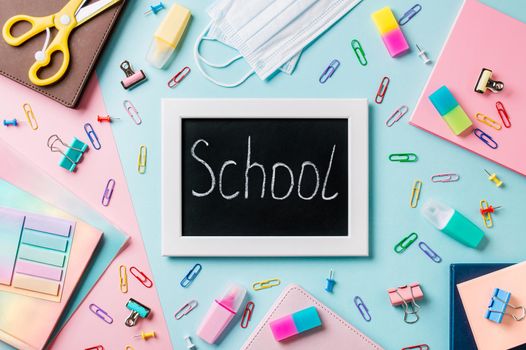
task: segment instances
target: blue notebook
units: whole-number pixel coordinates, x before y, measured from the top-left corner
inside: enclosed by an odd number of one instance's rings
[[[456,285],[458,284],[507,267],[514,264],[508,263],[493,263],[489,264],[483,263],[463,263],[459,264],[450,264],[450,350],[478,350],[471,331],[470,326],[461,301]],[[513,350],[526,350],[526,344],[510,349]]]

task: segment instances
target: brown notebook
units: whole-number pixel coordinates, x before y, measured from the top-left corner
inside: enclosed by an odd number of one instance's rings
[[[44,45],[46,35],[45,31],[30,39],[18,47],[14,47],[7,44],[0,33],[0,74],[5,76],[38,92],[72,109],[76,106],[98,58],[126,1],[122,0],[113,6],[73,30],[69,37],[69,48],[71,57],[68,69],[62,79],[51,85],[42,87],[32,84],[28,77],[28,71],[35,61],[34,54],[41,49]],[[4,26],[5,22],[14,15],[23,14],[33,16],[45,16],[58,12],[69,0],[0,0],[0,27]],[[27,29],[26,23],[22,23],[13,28],[12,34],[18,35]],[[52,73],[56,72],[61,62],[60,58],[52,61],[49,71]],[[56,29],[52,28],[52,39],[56,33]],[[87,1],[87,5],[95,1]],[[46,77],[46,71],[41,75]]]

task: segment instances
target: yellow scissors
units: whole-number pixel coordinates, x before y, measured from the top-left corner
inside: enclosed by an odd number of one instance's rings
[[[100,0],[91,4],[84,6],[87,0],[70,0],[61,10],[54,14],[43,17],[36,17],[25,15],[16,15],[7,20],[4,26],[2,32],[4,40],[11,46],[19,46],[31,38],[46,30],[46,41],[43,49],[34,54],[36,61],[30,68],[28,74],[30,81],[37,86],[46,86],[54,83],[63,77],[69,65],[70,55],[68,43],[69,37],[74,28],[81,25],[121,0]],[[62,53],[62,63],[59,69],[53,76],[46,78],[40,78],[38,74],[40,69],[46,67],[50,64],[53,54],[58,52]],[[12,27],[21,22],[27,22],[32,25],[29,30],[19,36],[15,37],[11,34]],[[51,44],[49,41],[51,34],[50,28],[57,28],[57,33]]]

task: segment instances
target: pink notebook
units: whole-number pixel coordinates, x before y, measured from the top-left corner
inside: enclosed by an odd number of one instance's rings
[[[268,350],[280,349],[293,350],[317,350],[322,349],[341,350],[345,349],[360,350],[379,350],[383,348],[374,342],[312,296],[299,286],[292,284],[285,288],[280,296],[243,346],[241,350],[259,350],[263,349]],[[285,342],[279,342],[275,340],[269,325],[270,322],[292,313],[306,308],[311,306],[315,306],[321,319],[322,325],[320,329],[309,331]]]
[[[526,111],[524,81],[526,74],[526,66],[524,62],[526,47],[521,44],[521,38],[526,38],[526,24],[504,14],[475,0],[466,0],[451,31],[446,43],[414,111],[410,124],[436,135],[521,174],[526,176],[526,164],[521,153],[526,147],[526,139],[524,135],[526,131]],[[465,136],[455,136],[430,102],[428,96],[442,86],[446,85],[473,122],[475,128],[479,128],[489,135],[498,144],[498,148],[492,149],[471,133]],[[504,90],[498,93],[487,92],[482,95],[473,91],[483,67],[493,71],[493,80],[501,80],[504,84]],[[511,127],[505,128],[496,107],[496,101],[501,101],[510,117]],[[497,130],[475,119],[476,113],[482,113],[501,124],[502,128]]]

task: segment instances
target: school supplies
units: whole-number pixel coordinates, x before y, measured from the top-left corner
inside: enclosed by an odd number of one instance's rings
[[[503,128],[502,127],[498,122],[484,114],[480,113],[476,113],[475,118],[477,120],[485,124],[486,125],[491,127],[496,130],[500,130]]]
[[[397,306],[404,305],[404,322],[411,324],[415,323],[420,319],[418,314],[420,307],[416,302],[418,300],[422,300],[424,296],[423,292],[419,283],[413,283],[395,288],[388,289],[388,295],[392,306]]]
[[[484,237],[484,232],[472,222],[459,212],[439,202],[432,199],[430,199],[424,203],[421,212],[425,219],[436,228],[452,238],[469,247],[474,248],[478,247],[478,246]]]
[[[405,237],[399,242],[395,245],[394,250],[398,254],[402,253],[418,239],[418,234],[414,232],[412,232],[412,233]]]
[[[104,191],[101,201],[101,204],[104,206],[108,206],[110,202],[112,195],[113,195],[113,191],[115,187],[115,180],[113,179],[109,179]]]
[[[137,169],[139,174],[144,174],[146,171],[147,153],[147,149],[145,145],[141,145],[139,150],[138,161],[137,165],[138,163]]]
[[[127,293],[128,291],[128,279],[126,266],[122,265],[120,265],[119,268],[119,286],[122,293]]]
[[[418,160],[418,156],[416,154],[412,153],[399,153],[397,154],[390,154],[388,158],[390,161],[395,162],[403,162],[401,163],[410,162],[415,162]]]
[[[269,322],[269,326],[276,341],[280,342],[285,340],[289,340],[289,338],[300,335],[301,333],[309,331],[322,326],[322,322],[315,306],[311,306],[274,320]]]
[[[108,115],[104,116],[98,115],[97,117],[97,121],[100,123],[106,122],[110,123],[114,121],[112,120],[120,120],[120,118],[112,117],[111,117]]]
[[[181,318],[185,316],[193,310],[198,306],[198,302],[195,300],[191,300],[185,304],[178,310],[175,312],[174,316],[176,320],[180,320]]]
[[[405,53],[409,50],[409,46],[403,33],[390,7],[387,6],[371,14],[371,17],[374,22],[391,57],[397,57]]]
[[[430,349],[428,345],[426,344],[418,344],[420,345],[416,345],[402,348],[402,350],[428,350]]]
[[[61,167],[71,172],[72,172],[76,169],[76,165],[80,162],[85,152],[88,148],[86,144],[74,137],[70,145],[66,144],[60,139],[58,135],[54,134],[49,137],[46,145],[50,148],[51,152],[58,152],[63,156],[59,163]]]
[[[16,126],[14,127],[18,126],[18,123],[16,118],[12,118],[14,119],[8,120],[4,119],[3,121],[3,125],[8,127],[9,126]]]
[[[357,58],[359,63],[363,66],[366,66],[368,63],[366,56],[361,44],[357,39],[353,39],[351,42],[351,46]]]
[[[289,350],[308,350],[331,349],[341,349],[343,343],[345,348],[356,350],[381,350],[382,348],[342,318],[336,313],[311,295],[299,286],[293,284],[286,287],[243,345],[240,350],[274,350],[283,349],[284,345]],[[314,307],[323,323],[322,329],[309,333],[304,336],[300,336],[284,344],[276,341],[269,325],[273,321],[290,314],[309,307]]]
[[[503,317],[506,315],[511,316],[515,321],[519,321],[523,320],[526,316],[526,308],[523,306],[515,306],[510,303],[511,293],[498,288],[495,288],[484,317],[489,320],[499,324],[502,323]],[[512,312],[514,313],[506,312],[508,308],[516,310],[520,310],[520,313]]]
[[[103,12],[121,0],[102,0],[85,6],[85,1],[79,0],[70,0],[62,9],[55,13],[44,17],[39,17],[22,14],[18,14],[8,19],[5,23],[2,31],[3,37],[6,43],[12,46],[18,46],[23,44],[28,40],[45,31],[46,33],[46,40],[43,49],[36,52],[34,56],[36,61],[29,69],[28,75],[31,82],[38,86],[45,86],[55,83],[63,77],[70,63],[69,37],[74,29]],[[59,69],[50,77],[42,79],[39,75],[39,71],[48,67],[52,59],[52,55],[57,52],[62,52],[62,62]],[[13,36],[12,30],[19,22],[28,22],[32,25],[29,30],[20,35]],[[57,33],[52,41],[50,29],[56,29]]]
[[[383,78],[377,91],[377,93],[375,97],[375,103],[380,104],[382,103],[386,93],[390,80],[390,78],[386,76]]]
[[[476,92],[482,94],[489,90],[490,92],[497,93],[504,89],[504,83],[500,81],[493,80],[491,79],[493,74],[492,70],[485,68],[483,68],[476,83],[474,90]]]
[[[201,271],[202,269],[202,265],[198,263],[194,265],[190,271],[185,275],[185,277],[181,280],[180,285],[185,288],[189,287],[190,285],[195,279]]]
[[[220,299],[214,301],[202,321],[196,332],[196,333],[201,339],[210,344],[214,344],[227,328],[241,308],[247,294],[247,290],[239,285],[231,285],[226,291]]]
[[[515,306],[522,306],[526,305],[526,285],[524,282],[524,277],[526,273],[526,261],[456,285],[472,332],[478,349],[480,350],[509,349],[526,343],[525,321],[517,322],[511,317],[503,317],[500,325],[491,322],[483,316],[486,311],[491,297],[494,293],[496,288],[511,292],[511,297],[508,302]],[[522,314],[522,310],[511,312],[519,318]],[[499,319],[502,314],[496,313],[492,313],[492,317]],[[513,310],[507,309],[506,313]]]
[[[134,338],[141,338],[143,340],[147,340],[151,338],[155,338],[156,335],[154,331],[148,332],[141,331],[141,333],[137,335],[134,336]]]
[[[519,149],[526,149],[526,139],[523,134],[526,129],[526,119],[516,118],[513,122],[513,128],[491,133],[481,121],[472,120],[474,126],[489,134],[498,145],[498,149],[492,149],[474,135],[467,134],[463,137],[456,137],[439,118],[429,118],[435,113],[427,98],[433,91],[444,85],[449,87],[468,115],[472,116],[479,111],[492,117],[496,114],[495,107],[498,98],[504,105],[508,115],[512,117],[526,114],[526,105],[522,103],[526,97],[526,93],[522,87],[524,82],[521,77],[526,76],[526,67],[521,59],[523,49],[514,38],[526,36],[526,24],[506,15],[478,0],[465,0],[450,32],[449,38],[443,48],[409,123],[521,174],[526,176],[526,164],[517,153]],[[489,67],[505,81],[507,88],[498,94],[481,94],[473,92],[473,87],[482,67]],[[465,55],[467,42],[470,46],[470,52],[478,52],[478,55]],[[480,26],[480,23],[492,23],[492,26]],[[491,42],[491,50],[486,49]],[[489,140],[485,139],[492,145],[495,145]],[[511,37],[509,33],[515,33]]]
[[[404,105],[400,107],[385,121],[386,126],[391,127],[403,117],[409,110],[409,108],[405,105]]]
[[[121,70],[126,74],[126,78],[121,81],[121,84],[124,89],[131,89],[139,85],[147,80],[146,76],[142,70],[135,72],[132,68],[129,62],[125,60],[120,65]]]
[[[459,181],[460,177],[458,174],[450,173],[447,173],[443,174],[437,174],[432,176],[431,179],[432,182],[437,183],[441,182],[444,183],[451,182],[455,182]]]
[[[335,287],[336,282],[334,279],[334,272],[331,268],[329,275],[329,276],[326,280],[326,285],[325,290],[330,293],[333,293],[334,285]]]
[[[422,6],[419,4],[417,4],[412,7],[406,12],[405,12],[399,20],[398,22],[400,26],[402,26],[406,24],[417,14],[422,10]]]
[[[169,88],[173,88],[180,84],[185,77],[191,72],[191,69],[187,66],[186,66],[177,73],[168,81],[167,85]]]
[[[458,136],[470,131],[473,125],[471,121],[450,91],[446,86],[442,86],[430,95],[429,99],[442,118],[448,125],[453,133]]]
[[[498,148],[498,144],[490,135],[478,128],[473,129],[473,134],[489,147],[493,149],[497,149]]]
[[[326,83],[328,79],[332,77],[341,64],[339,60],[335,59],[331,61],[331,62],[326,68],[321,75],[318,81],[322,84]]]
[[[151,8],[144,13],[146,15],[147,15],[151,13],[156,14],[166,8],[162,2],[158,2],[160,3],[156,5],[150,5],[149,8]]]
[[[170,9],[157,29],[155,33],[146,58],[151,65],[159,69],[164,67],[177,47],[185,31],[191,16],[190,10],[178,4],[174,4]]]
[[[423,183],[421,180],[416,180],[413,185],[411,192],[410,201],[410,206],[411,208],[415,208],[419,205],[418,204]]]
[[[500,180],[496,174],[497,173],[490,173],[488,170],[484,169],[484,170],[488,175],[488,180],[494,182],[494,184],[497,186],[495,187],[499,187],[503,186],[503,182]]]
[[[419,248],[434,262],[436,263],[440,263],[442,260],[442,258],[434,251],[424,242],[420,242],[419,244]]]
[[[37,130],[38,128],[38,124],[34,113],[31,106],[27,103],[24,103],[22,107],[24,111],[24,113],[32,130]]]
[[[263,281],[254,282],[252,286],[253,290],[257,291],[266,289],[278,286],[282,283],[281,282],[279,279],[275,278],[274,279],[262,280]]]
[[[193,343],[190,336],[185,336],[184,338],[186,345],[187,349],[190,350],[195,350],[198,348]]]
[[[506,128],[510,128],[511,127],[511,123],[510,118],[502,102],[501,101],[497,101],[496,104],[497,111],[503,123]]]
[[[129,327],[135,326],[139,319],[140,318],[148,318],[151,312],[150,308],[142,304],[136,300],[131,297],[126,304],[126,308],[131,311],[130,315],[128,317],[125,321],[125,325]]]
[[[92,145],[95,150],[100,150],[102,146],[95,131],[90,123],[86,123],[84,126],[84,129],[88,137],[88,138]]]
[[[134,266],[129,267],[129,271],[141,284],[147,288],[151,288],[153,285],[153,281],[143,272],[138,269]]]
[[[103,321],[109,324],[112,324],[113,322],[113,318],[103,309],[95,304],[91,303],[89,306],[90,311],[92,312],[99,318]]]
[[[242,317],[241,322],[240,324],[241,328],[247,328],[252,317],[253,312],[255,307],[255,304],[251,301],[246,304]]]
[[[128,100],[124,100],[123,103],[123,105],[126,111],[130,117],[134,122],[136,125],[140,125],[142,123],[142,119],[139,114],[139,113],[133,104]]]
[[[486,228],[490,228],[493,227],[493,222],[492,215],[490,215],[496,211],[494,210],[501,208],[500,206],[494,207],[488,204],[489,203],[485,200],[481,200],[480,203],[480,212],[483,219],[483,222]]]
[[[373,319],[372,318],[367,307],[363,301],[361,297],[357,296],[354,298],[354,302],[360,313],[364,319],[365,321],[369,322]]]
[[[428,56],[425,50],[423,49],[417,44],[416,46],[418,55],[422,60],[425,63],[423,64],[427,64],[431,63],[431,61]]]

